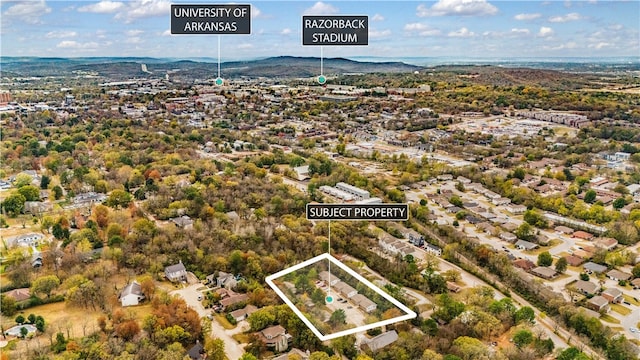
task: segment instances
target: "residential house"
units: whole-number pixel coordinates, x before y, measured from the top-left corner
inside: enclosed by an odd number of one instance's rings
[[[592,262],[588,262],[583,265],[583,267],[584,271],[589,274],[595,273],[598,274],[605,272],[607,269],[607,267],[602,265],[597,264]]]
[[[447,280],[446,285],[448,290],[454,293],[456,293],[460,292],[462,288],[458,285],[452,282],[448,281]]]
[[[165,267],[165,275],[169,281],[174,282],[187,281],[187,273],[186,269],[181,260],[180,260],[178,264],[173,265]]]
[[[579,231],[575,231],[572,235],[572,237],[585,240],[591,240],[594,236],[593,234],[580,230]]]
[[[206,359],[206,353],[201,343],[199,341],[188,351],[188,355],[191,360],[202,360]]]
[[[522,205],[512,204],[510,204],[505,207],[505,208],[508,212],[515,215],[516,214],[520,214],[524,213],[527,209],[526,206]]]
[[[378,335],[368,340],[363,341],[362,348],[368,348],[369,351],[375,352],[397,341],[398,339],[398,334],[395,330],[391,330]]]
[[[511,203],[511,199],[503,197],[498,197],[500,198],[492,199],[491,201],[494,205],[498,206],[507,205]]]
[[[640,289],[640,278],[635,278],[637,279],[634,279],[630,282],[634,289]]]
[[[606,276],[611,279],[615,281],[627,281],[632,278],[632,275],[624,272],[622,272],[614,269],[607,272]]]
[[[324,281],[327,285],[333,286],[340,282],[340,279],[335,276],[336,275],[331,274],[327,271],[320,271],[319,276],[320,280]]]
[[[230,313],[233,318],[238,322],[244,320],[250,315],[258,310],[258,308],[254,306],[249,304],[244,307],[245,308],[235,310]]]
[[[614,250],[617,246],[618,245],[618,241],[616,239],[612,238],[599,238],[594,242],[596,246],[597,247],[610,251]]]
[[[247,294],[235,294],[234,292],[234,294],[221,300],[220,301],[220,305],[224,308],[222,309],[226,309],[231,306],[244,302],[248,301],[249,298]]]
[[[193,226],[194,221],[187,215],[182,215],[184,216],[169,219],[170,222],[174,223],[175,226],[180,228],[187,229],[192,228]]]
[[[134,281],[127,285],[122,291],[119,298],[120,302],[123,307],[129,306],[133,306],[138,305],[140,301],[142,301],[145,297],[142,291],[141,286],[138,282],[134,280]]]
[[[558,226],[557,226],[553,229],[559,234],[563,234],[568,235],[573,234],[574,230],[573,229],[566,226],[560,225]]]
[[[237,285],[237,281],[234,275],[226,272],[219,271],[217,276],[216,279],[216,286],[221,288],[223,287],[229,289],[233,289]]]
[[[2,294],[4,296],[13,298],[16,302],[19,302],[27,300],[31,297],[30,290],[29,288],[19,288],[17,289],[11,290]]]
[[[426,252],[428,252],[437,256],[441,256],[442,254],[442,249],[437,246],[427,243],[424,248]]]
[[[365,296],[361,294],[355,294],[351,299],[355,305],[356,304],[359,307],[364,311],[368,313],[375,311],[377,307],[377,304],[369,299]]]
[[[619,303],[623,301],[623,292],[617,288],[613,287],[611,287],[603,291],[601,295],[611,303]]]
[[[594,295],[599,291],[600,287],[596,284],[590,281],[578,280],[574,285],[576,290],[585,295]]]
[[[340,281],[333,286],[333,288],[337,291],[343,296],[347,298],[351,298],[357,294],[357,290],[352,287],[348,284],[344,282]]]
[[[310,352],[307,350],[306,352],[296,348],[293,348],[287,353],[282,354],[270,359],[271,360],[288,360],[294,356],[294,355],[298,356],[301,360],[308,360],[310,356]]]
[[[512,233],[508,232],[503,232],[499,234],[499,236],[501,239],[511,243],[515,242],[517,240],[517,236]]]
[[[286,329],[279,325],[274,325],[276,326],[271,326],[264,329],[258,333],[259,338],[263,341],[268,348],[272,349],[276,352],[281,352],[287,350],[289,343],[292,339],[291,335],[287,334]]]
[[[550,279],[554,278],[557,274],[557,272],[553,269],[549,267],[544,267],[540,266],[531,270],[531,273],[539,277],[546,279]]]
[[[303,165],[305,166],[300,166],[293,169],[296,175],[298,181],[302,181],[308,179],[310,179],[309,166],[310,165]]]
[[[539,247],[537,244],[533,243],[523,240],[518,240],[515,245],[516,247],[517,248],[521,250],[533,250]]]
[[[585,261],[581,258],[576,256],[570,255],[569,256],[565,256],[568,265],[576,267],[582,264]]]
[[[602,313],[602,312],[607,313],[610,309],[609,303],[607,299],[602,296],[594,296],[594,297],[588,300],[586,304],[587,307],[593,310]]]
[[[526,271],[528,271],[527,272],[536,267],[535,262],[534,264],[531,260],[525,259],[518,259],[513,261],[513,265]]]

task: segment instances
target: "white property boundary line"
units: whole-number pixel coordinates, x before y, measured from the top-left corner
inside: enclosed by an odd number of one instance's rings
[[[329,254],[325,253],[273,274],[265,278],[267,283],[282,299],[292,310],[309,328],[321,341],[324,341],[364,331],[378,327],[398,322],[415,318],[417,314],[406,306],[370,282],[365,278]],[[365,325],[331,334],[323,335],[304,315],[273,281],[275,279],[325,259],[334,264],[367,286],[381,296],[392,303],[406,313],[405,315],[370,324]]]

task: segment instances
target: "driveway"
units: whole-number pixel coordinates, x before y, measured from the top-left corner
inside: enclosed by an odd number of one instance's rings
[[[245,353],[242,345],[232,338],[233,334],[240,332],[244,328],[239,326],[235,329],[231,330],[225,330],[215,319],[211,321],[212,336],[222,339],[224,341],[226,354],[229,360],[237,360]],[[209,314],[210,310],[205,310],[198,298],[202,293],[196,290],[204,285],[197,283],[181,289],[173,291],[169,294],[176,294],[183,298],[187,304],[198,313],[200,317],[204,317]]]

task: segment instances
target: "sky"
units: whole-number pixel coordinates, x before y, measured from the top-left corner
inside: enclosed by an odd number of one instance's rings
[[[612,57],[640,57],[640,0],[563,0],[540,1],[452,0],[422,1],[267,1],[238,2],[251,5],[251,35],[170,35],[170,4],[227,4],[222,1],[115,0],[85,1],[31,0],[24,1],[3,0],[0,4],[0,56],[76,57],[112,56],[178,58],[219,57],[223,60],[251,59],[284,55],[325,57],[387,57],[394,58],[417,57],[490,58],[503,59],[518,58],[585,57],[589,58]],[[369,15],[369,45],[363,46],[303,46],[301,38],[302,15]]]

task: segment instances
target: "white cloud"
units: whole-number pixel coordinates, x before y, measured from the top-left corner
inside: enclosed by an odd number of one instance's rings
[[[530,34],[530,30],[525,28],[519,29],[521,28],[512,28],[511,31],[512,34],[519,34],[526,35]]]
[[[541,27],[538,33],[538,36],[543,37],[549,37],[553,35],[554,33],[553,29],[549,27],[543,27],[545,26]]]
[[[132,44],[139,44],[143,42],[141,38],[136,36],[134,37],[130,37],[124,40],[125,43]]]
[[[619,30],[621,30],[625,27],[621,24],[613,24],[609,26],[608,25],[608,29],[616,31]]]
[[[539,18],[543,15],[539,13],[522,13],[514,16],[514,18],[515,20],[526,21],[534,20]]]
[[[265,19],[271,17],[266,14],[263,13],[258,7],[253,4],[251,4],[251,17],[252,19],[261,18]]]
[[[448,35],[450,37],[471,37],[475,36],[475,33],[471,31],[470,31],[465,27],[463,27],[458,30],[449,32]]]
[[[544,46],[543,48],[550,50],[568,50],[575,49],[578,47],[577,43],[573,42],[567,42],[569,43],[561,44],[552,47],[548,46]]]
[[[376,39],[385,38],[391,35],[392,33],[392,31],[388,29],[382,30],[380,30],[370,29],[368,34],[370,39]]]
[[[321,1],[318,1],[311,7],[305,10],[304,13],[306,15],[329,15],[338,13],[339,10],[335,7],[329,4],[327,4]]]
[[[99,44],[95,42],[90,42],[82,43],[75,41],[69,40],[65,40],[57,44],[57,47],[63,49],[87,50],[94,50],[98,48]]]
[[[45,36],[47,38],[63,38],[74,37],[78,34],[74,31],[67,31],[61,30],[59,31],[52,31],[48,32]]]
[[[376,14],[372,17],[372,21],[384,21],[385,17],[380,14]]]
[[[417,16],[421,17],[434,16],[477,16],[494,15],[498,13],[498,8],[484,0],[440,0],[430,8],[422,4],[417,7]]]
[[[125,32],[126,35],[131,37],[135,37],[145,32],[143,30],[133,29]]]
[[[253,48],[253,45],[249,43],[242,43],[237,46],[238,49],[249,49]]]
[[[100,14],[114,13],[124,7],[124,3],[120,2],[115,2],[108,0],[104,0],[97,3],[83,6],[77,9],[79,12],[102,13]]]
[[[286,28],[284,29],[279,33],[282,35],[289,35],[293,32],[292,31],[290,28]]]
[[[171,35],[171,31],[172,30],[168,29],[166,30],[163,32],[162,32],[161,36],[171,36],[172,34]]]
[[[115,19],[119,20],[123,20],[127,23],[131,23],[137,19],[158,16],[168,16],[170,13],[171,2],[167,0],[134,0],[136,1],[127,2],[124,9],[116,14]]]
[[[14,18],[23,22],[30,24],[37,24],[41,23],[40,18],[43,14],[49,14],[52,10],[46,4],[44,0],[34,1],[19,2],[11,6],[3,13],[3,17],[11,19]]]
[[[404,30],[409,32],[413,32],[417,33],[421,36],[436,36],[441,34],[441,31],[437,29],[433,28],[428,25],[421,23],[409,23],[404,26]]]
[[[578,13],[573,12],[575,13],[570,13],[563,16],[554,16],[549,18],[550,23],[551,22],[558,23],[563,23],[571,21],[575,21],[583,19],[583,17]]]
[[[608,48],[613,46],[613,44],[606,42],[599,42],[597,43],[588,45],[589,48],[599,50],[604,48]]]

